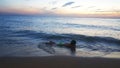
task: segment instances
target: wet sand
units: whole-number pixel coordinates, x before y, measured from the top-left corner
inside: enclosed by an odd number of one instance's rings
[[[120,59],[104,58],[90,58],[82,57],[66,56],[49,56],[45,57],[1,57],[0,60],[0,68],[120,68]]]

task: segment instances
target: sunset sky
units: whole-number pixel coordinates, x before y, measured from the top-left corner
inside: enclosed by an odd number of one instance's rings
[[[59,16],[69,16],[86,17],[120,17],[120,0],[0,0],[0,13],[7,14],[17,14],[38,15],[42,15]]]

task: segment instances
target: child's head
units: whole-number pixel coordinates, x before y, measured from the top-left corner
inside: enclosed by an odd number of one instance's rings
[[[74,41],[73,39],[70,44],[75,45],[76,43],[75,39]]]

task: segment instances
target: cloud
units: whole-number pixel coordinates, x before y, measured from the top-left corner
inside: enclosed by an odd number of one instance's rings
[[[56,7],[54,8],[50,9],[53,10],[57,9],[57,7]]]
[[[120,10],[118,10],[118,11],[113,9],[109,10],[100,9],[96,9],[95,13],[96,12],[120,12]]]
[[[78,8],[82,6],[73,6],[75,7],[70,7],[73,8]]]
[[[69,2],[65,3],[62,7],[65,7],[74,3],[75,2]]]
[[[111,10],[116,12],[120,12],[120,9],[118,8],[116,9],[111,9]]]
[[[91,7],[87,7],[90,8],[95,8],[97,6],[89,6]]]

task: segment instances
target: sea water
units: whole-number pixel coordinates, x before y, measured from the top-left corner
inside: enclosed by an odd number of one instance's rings
[[[8,15],[10,16],[0,16],[0,57],[7,56],[19,56],[17,57],[24,56],[22,57],[29,56],[27,57],[36,56],[42,56],[61,55],[70,55],[69,49],[57,47],[56,46],[51,48],[55,50],[55,53],[51,54],[52,53],[47,52],[43,49],[42,48],[38,48],[38,45],[42,42],[55,41],[53,42],[60,43],[68,43],[73,39],[77,41],[76,54],[76,56],[95,57],[109,57],[109,55],[112,56],[114,55],[114,57],[120,58],[120,19],[110,18],[86,18],[68,17],[55,17],[37,16],[12,16]]]

